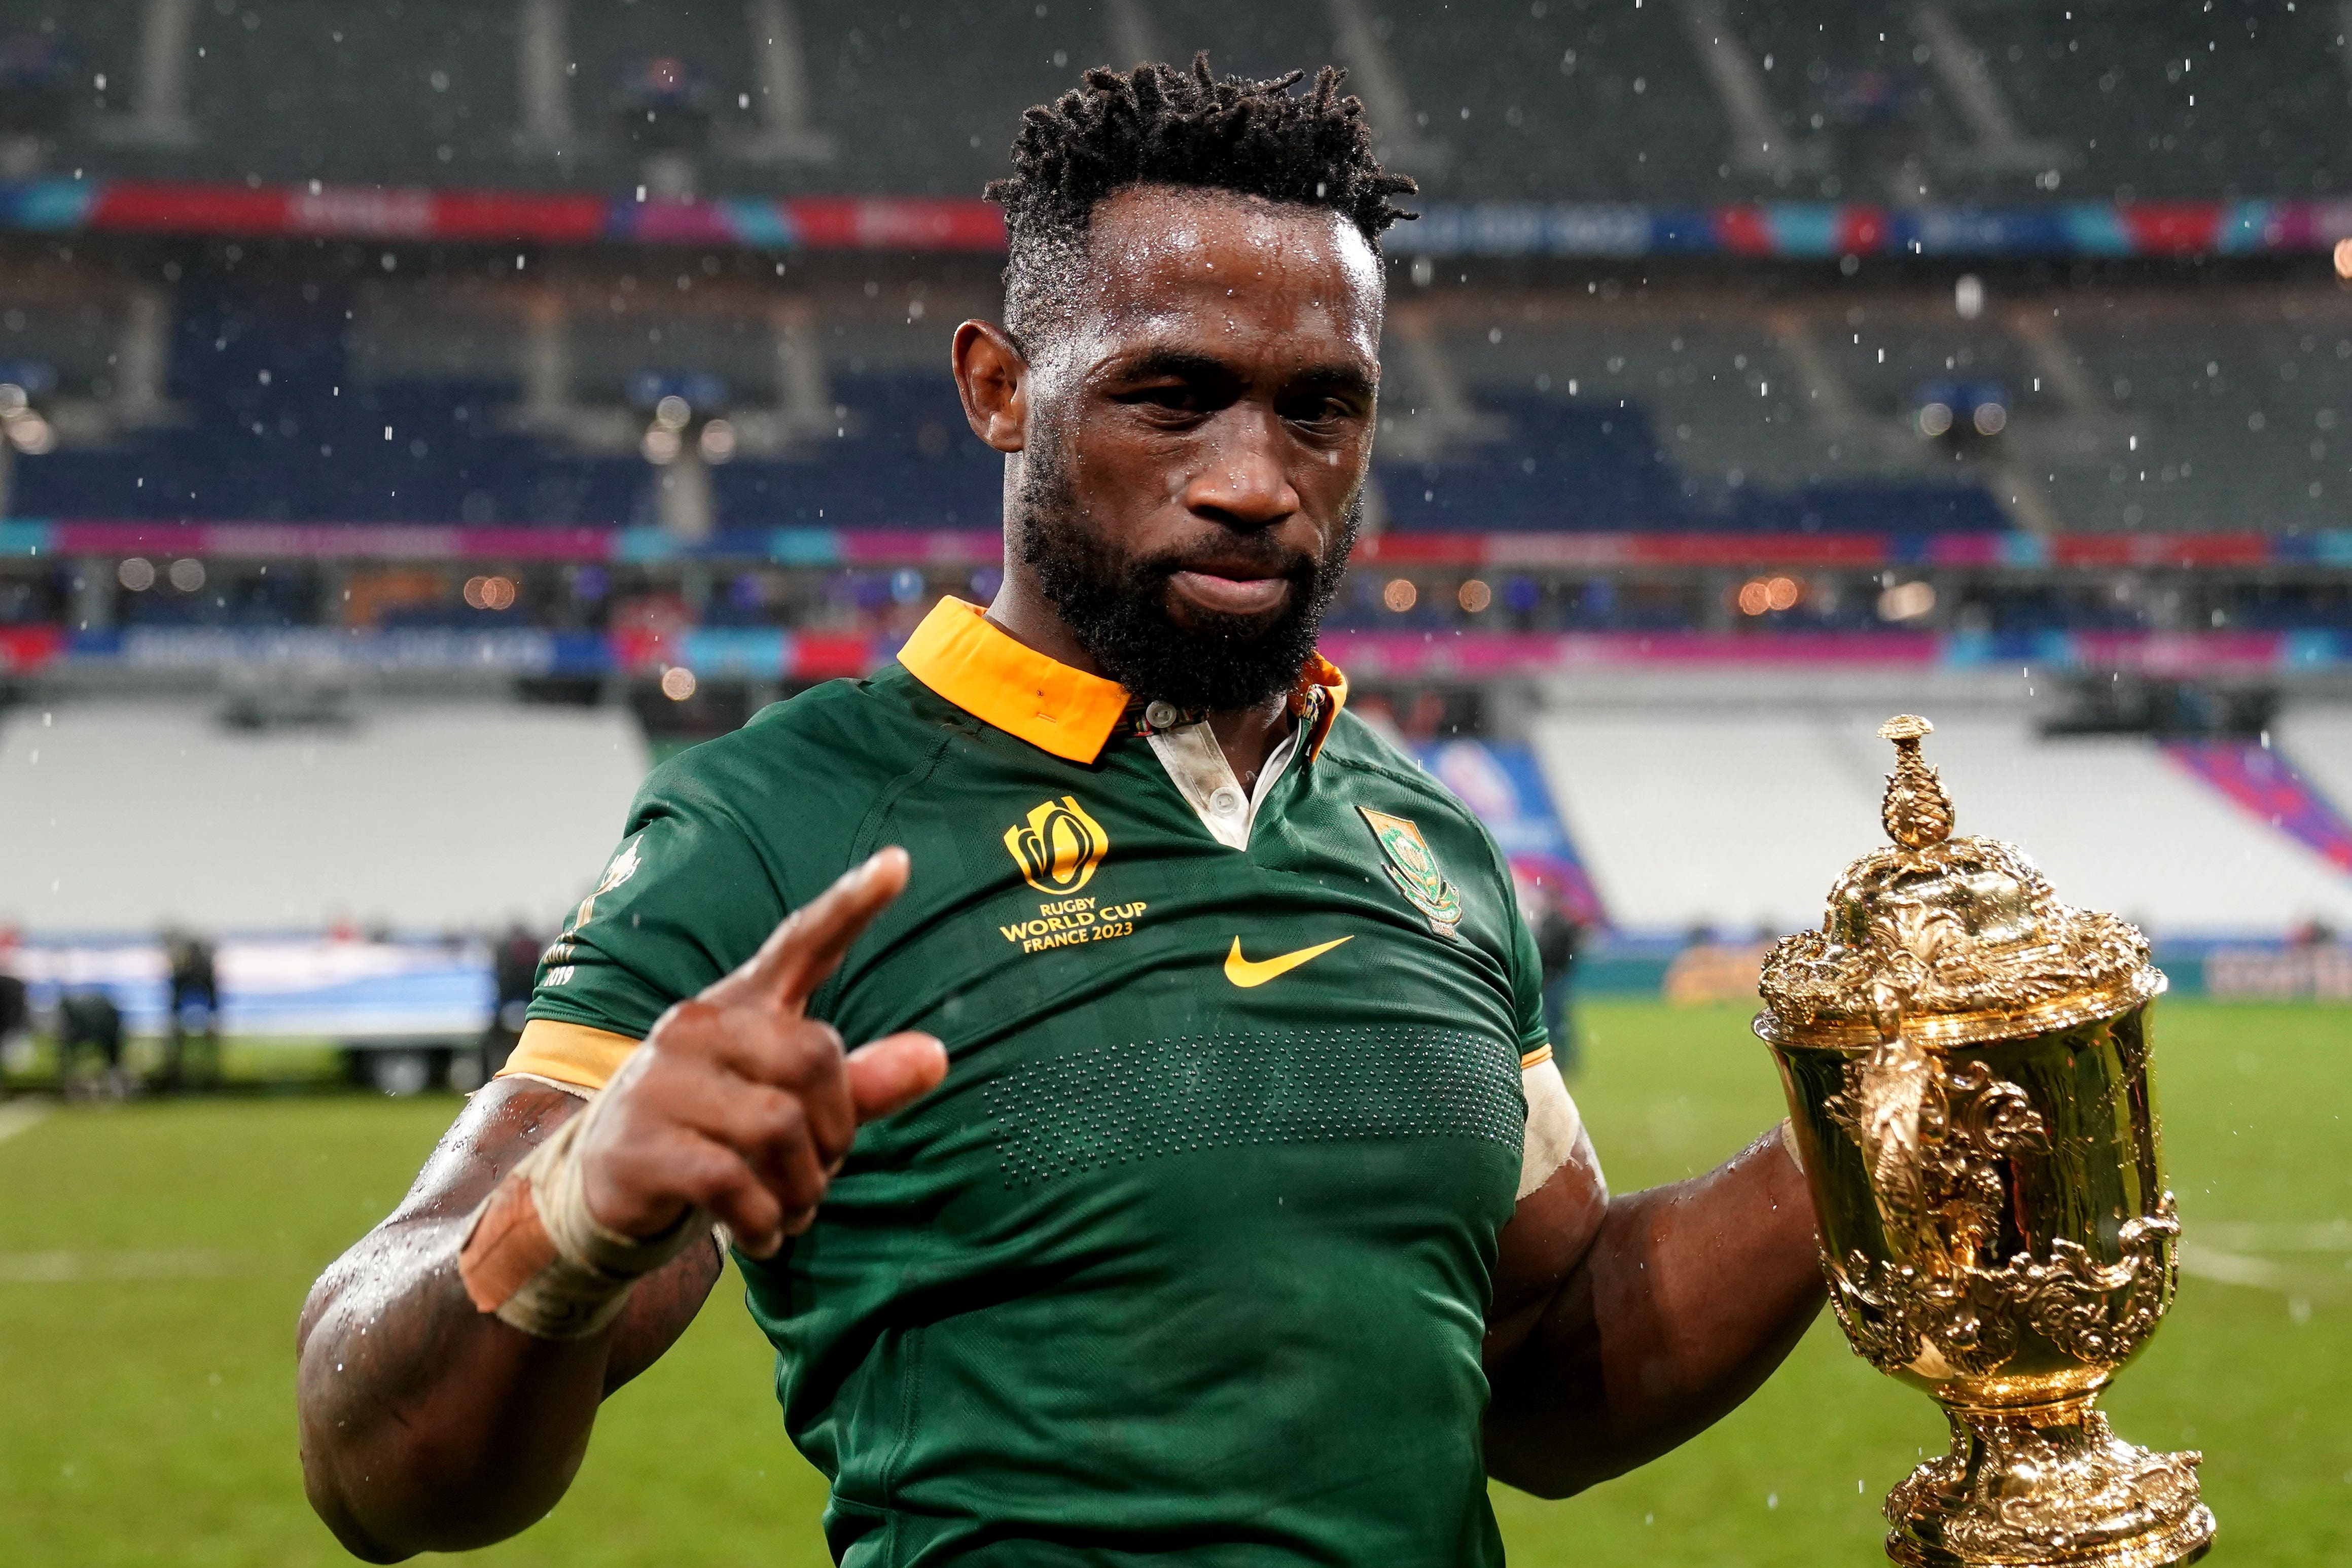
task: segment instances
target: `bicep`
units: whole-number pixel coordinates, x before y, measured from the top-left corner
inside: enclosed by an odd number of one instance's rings
[[[1529,1111],[1521,1190],[1512,1217],[1500,1234],[1486,1351],[1490,1368],[1522,1345],[1549,1305],[1584,1262],[1605,1217],[1610,1194],[1597,1154],[1554,1066],[1547,1060],[1525,1073]]]

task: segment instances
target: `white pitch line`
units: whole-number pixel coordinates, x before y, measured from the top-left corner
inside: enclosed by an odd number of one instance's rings
[[[2286,1272],[2272,1260],[2236,1254],[2184,1242],[2178,1247],[2178,1259],[2181,1271],[2214,1281],[2252,1288],[2284,1291],[2287,1289]]]
[[[2293,1301],[2339,1300],[2347,1295],[2347,1283],[2341,1277],[2330,1277],[2307,1268],[2289,1268],[2265,1258],[2250,1257],[2184,1242],[2178,1247],[2178,1263],[2181,1272],[2209,1280],[2283,1294]]]
[[[0,1103],[0,1142],[4,1142],[46,1118],[50,1108],[43,1104],[15,1104]]]
[[[236,1254],[185,1249],[182,1251],[54,1252],[0,1253],[0,1284],[37,1284],[97,1280],[146,1280],[217,1278],[247,1272],[247,1260]]]
[[[2198,1242],[2236,1252],[2352,1252],[2352,1222],[2342,1218],[2320,1222],[2250,1222],[2200,1221],[2192,1225]]]

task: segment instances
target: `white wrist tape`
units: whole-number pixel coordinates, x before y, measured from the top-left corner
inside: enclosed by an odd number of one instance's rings
[[[619,1315],[635,1281],[661,1268],[709,1226],[707,1215],[690,1208],[658,1236],[638,1238],[616,1233],[597,1222],[587,1205],[580,1142],[603,1105],[601,1099],[572,1118],[505,1176],[478,1207],[459,1255],[460,1277],[475,1307],[536,1338],[562,1341],[583,1339],[607,1327]]]

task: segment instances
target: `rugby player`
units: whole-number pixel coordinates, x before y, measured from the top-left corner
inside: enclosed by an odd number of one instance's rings
[[[1412,183],[1383,172],[1339,79],[1215,80],[1200,62],[1108,72],[1027,116],[1000,200],[1012,238],[1004,321],[957,328],[952,367],[972,428],[1004,455],[1004,588],[987,609],[944,600],[880,675],[818,687],[654,772],[599,882],[545,955],[528,1026],[501,1079],[474,1097],[398,1210],[319,1280],[300,1321],[302,1453],[311,1501],[349,1549],[381,1562],[509,1537],[553,1507],[582,1461],[599,1401],[651,1364],[689,1323],[732,1248],[777,1361],[784,1427],[832,1482],[828,1544],[845,1564],[1498,1563],[1486,1478],[1559,1497],[1655,1457],[1730,1409],[1769,1373],[1819,1308],[1815,1238],[1800,1170],[1774,1132],[1700,1179],[1613,1199],[1543,1038],[1538,967],[1501,858],[1475,818],[1345,707],[1346,681],[1313,647],[1350,549],[1375,427],[1384,280],[1377,244]]]

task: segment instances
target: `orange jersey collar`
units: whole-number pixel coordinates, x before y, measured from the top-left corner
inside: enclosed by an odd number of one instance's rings
[[[898,657],[907,670],[935,694],[986,722],[1062,759],[1091,764],[1118,729],[1129,705],[1129,693],[1116,682],[1073,668],[1035,651],[987,620],[979,606],[944,596],[919,626]],[[1318,655],[1311,657],[1291,698],[1291,711],[1308,724],[1308,755],[1319,749],[1346,696],[1345,676]]]

